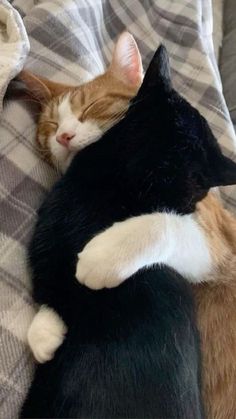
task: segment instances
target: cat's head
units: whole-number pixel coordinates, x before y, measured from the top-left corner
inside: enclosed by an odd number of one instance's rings
[[[62,171],[66,169],[76,153],[87,145],[97,140],[101,134],[117,121],[127,109],[130,100],[136,93],[142,81],[143,76],[142,61],[135,41],[131,34],[124,32],[119,38],[115,46],[111,64],[105,73],[88,82],[78,86],[71,86],[55,83],[26,71],[21,72],[19,78],[24,81],[29,95],[39,101],[42,106],[38,123],[37,138],[43,153],[50,161]]]
[[[160,46],[154,56],[148,68],[141,87],[138,93],[131,103],[125,117],[117,126],[119,133],[118,138],[124,149],[123,161],[127,155],[125,173],[127,181],[125,186],[133,192],[133,202],[138,199],[143,202],[144,207],[153,208],[155,200],[159,203],[158,209],[176,210],[185,213],[193,211],[197,202],[203,198],[211,187],[236,183],[236,164],[222,154],[221,150],[205,118],[192,106],[174,90],[171,82],[169,61],[167,52],[164,46]]]

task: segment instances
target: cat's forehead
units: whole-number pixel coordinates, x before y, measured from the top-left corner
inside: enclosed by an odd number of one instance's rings
[[[44,107],[43,111],[41,115],[41,119],[60,119],[60,117],[69,115],[71,112],[71,97],[73,93],[73,90],[72,92],[68,92],[64,94],[62,94],[50,100]]]
[[[61,98],[57,105],[57,115],[59,120],[64,120],[62,119],[67,118],[71,117],[71,104],[72,106],[71,94],[69,93],[61,97]]]
[[[107,95],[112,90],[112,86],[107,81],[105,77],[104,76],[100,76],[82,85],[77,87],[70,95],[69,98],[72,108],[76,108],[76,106],[83,106],[96,100],[101,97],[103,97]]]

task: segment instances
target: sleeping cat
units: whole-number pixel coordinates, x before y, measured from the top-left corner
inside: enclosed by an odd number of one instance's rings
[[[170,263],[179,272],[196,281],[202,280],[208,265],[208,250],[205,245],[201,249],[201,241],[197,247],[198,253],[193,245],[193,233],[195,237],[195,243],[199,241],[196,236],[197,228],[189,236],[185,236],[184,247],[180,247],[178,254],[173,258],[173,252],[179,249],[173,246],[174,235],[166,235],[166,224],[161,225],[161,216],[156,214],[136,218],[115,226],[98,236],[87,245],[81,256],[77,274],[80,280],[93,288],[110,287],[116,285],[141,267],[154,263]],[[236,381],[234,357],[229,345],[223,343],[232,340],[230,332],[235,326],[234,315],[234,289],[233,276],[227,287],[221,284],[220,274],[222,270],[217,270],[217,278],[214,273],[214,286],[206,284],[195,287],[198,310],[199,327],[201,332],[204,366],[204,395],[209,417],[214,418],[231,418],[236,416],[235,396],[236,390],[233,385]],[[211,249],[216,257],[217,250],[223,254],[227,253],[234,264],[235,220],[223,209],[218,201],[210,194],[197,206],[196,219],[212,242]],[[138,51],[130,35],[121,36],[115,50],[113,60],[119,67],[120,51],[132,52],[132,63],[136,63],[136,68],[140,73],[139,82],[142,73]],[[35,350],[34,343],[30,341],[36,358],[42,362],[52,357],[53,349],[53,344],[50,340],[52,348],[44,347],[44,340],[41,347],[37,345]],[[43,97],[45,89],[42,79],[32,79],[27,75],[27,87]],[[45,137],[46,148],[53,161],[57,161],[57,154],[53,154],[55,148],[50,148],[50,137]],[[177,216],[175,223],[182,235],[186,228],[185,219],[181,217],[184,222],[180,226],[180,221]],[[161,247],[168,249],[173,248],[168,259],[164,253],[160,254]],[[142,248],[140,237],[146,235],[150,239]],[[57,94],[64,94],[63,85],[57,84]],[[218,265],[224,264],[224,256],[218,257]],[[96,111],[96,119],[100,120],[99,102]],[[63,168],[63,154],[58,164]],[[134,243],[134,236],[139,247],[135,250]],[[233,326],[229,327],[228,312]],[[134,95],[135,83],[130,83]],[[126,71],[121,74],[131,74],[126,66]],[[50,85],[50,81],[45,81],[51,87],[51,94],[55,94]],[[218,348],[218,358],[216,358],[216,351],[211,348]],[[122,105],[126,108],[125,98]],[[131,62],[126,60],[127,67]],[[229,236],[231,242],[227,245]],[[54,344],[58,340],[54,337]],[[42,120],[46,120],[43,114]],[[82,148],[78,144],[78,150]],[[227,375],[228,385],[225,379]],[[103,91],[107,90],[104,85]]]
[[[35,354],[52,357],[53,350],[62,342],[53,359],[37,367],[33,383],[22,411],[22,417],[132,418],[168,418],[195,419],[203,417],[199,392],[199,356],[192,301],[187,282],[167,268],[148,269],[135,275],[119,287],[108,290],[92,291],[80,284],[75,277],[77,254],[95,234],[117,221],[154,210],[169,211],[169,218],[171,223],[171,212],[175,211],[178,215],[192,212],[198,200],[205,196],[210,184],[217,184],[219,178],[228,162],[222,155],[205,122],[198,113],[170,87],[168,59],[165,49],[160,47],[153,58],[140,89],[124,117],[97,142],[91,144],[75,156],[66,172],[52,190],[39,211],[39,217],[29,249],[29,261],[32,272],[34,298],[41,307],[34,319],[29,331],[29,338]],[[222,167],[208,166],[211,157],[218,162],[222,162]],[[178,194],[169,194],[170,185]],[[188,215],[190,230],[194,224]],[[182,168],[175,166],[176,157]],[[197,146],[197,140],[202,144],[202,148]],[[189,130],[189,118],[193,124]]]
[[[138,48],[132,35],[125,31],[120,36],[115,46],[111,64],[105,73],[88,82],[78,86],[70,86],[54,82],[35,75],[25,70],[20,73],[18,78],[24,82],[27,88],[26,95],[35,98],[43,106],[38,123],[37,141],[45,158],[56,166],[60,171],[64,172],[77,152],[98,139],[104,131],[108,129],[115,121],[121,118],[127,108],[130,98],[134,96],[141,83],[143,75],[142,63]]]

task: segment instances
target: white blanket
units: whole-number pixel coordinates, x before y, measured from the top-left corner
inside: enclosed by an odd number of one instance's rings
[[[15,77],[19,73],[23,66],[28,53],[30,46],[27,34],[21,17],[14,7],[6,0],[1,0],[0,9],[0,111],[1,113],[3,99],[7,87],[11,79]]]

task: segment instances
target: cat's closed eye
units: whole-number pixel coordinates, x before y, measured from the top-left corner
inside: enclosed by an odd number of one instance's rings
[[[40,126],[41,124],[41,126],[44,125],[44,126],[47,125],[51,126],[53,128],[57,129],[58,127],[58,123],[54,121],[47,120],[45,121],[40,121],[38,125]]]
[[[93,107],[94,106],[99,102],[99,99],[89,104],[86,108],[86,109],[83,110],[82,115],[80,115],[78,119],[82,122],[84,122],[86,118],[88,115],[88,113]]]
[[[58,123],[54,121],[46,121],[46,123],[51,125],[55,127],[56,128],[58,128]]]

